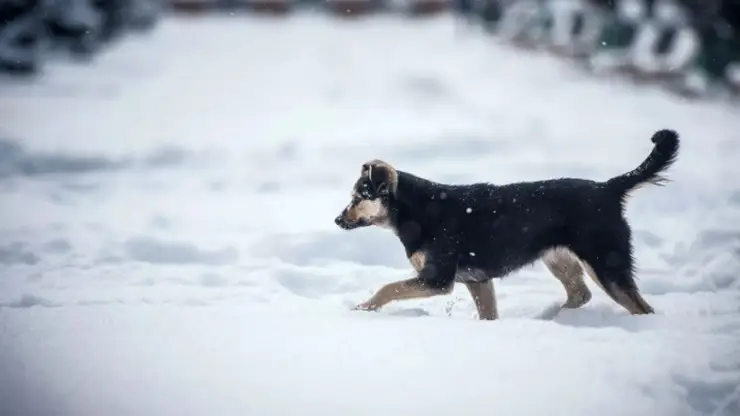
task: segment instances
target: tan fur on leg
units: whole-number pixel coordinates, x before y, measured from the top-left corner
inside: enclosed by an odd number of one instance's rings
[[[474,283],[464,283],[471,295],[476,306],[480,320],[493,320],[498,319],[497,304],[495,294],[495,289],[492,281],[486,281],[488,282]]]
[[[561,283],[565,289],[568,298],[561,308],[575,309],[585,305],[592,297],[590,290],[586,285],[583,278],[583,269],[577,256],[565,248],[555,248],[547,252],[542,258],[543,262],[549,270]]]
[[[638,289],[626,290],[622,289],[614,284],[610,284],[606,287],[600,283],[598,278],[594,270],[587,262],[583,262],[586,272],[589,276],[595,282],[615,301],[633,315],[648,314],[654,313],[654,309],[648,304],[637,290]]]
[[[417,278],[413,278],[386,284],[380,289],[367,301],[357,306],[355,309],[369,310],[374,311],[393,301],[411,299],[423,298],[451,293],[452,289],[451,285],[448,289],[441,289],[431,288],[423,284],[421,280]]]

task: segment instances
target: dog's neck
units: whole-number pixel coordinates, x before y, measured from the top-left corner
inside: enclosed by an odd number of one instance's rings
[[[391,195],[389,224],[407,249],[415,246],[426,237],[426,225],[437,220],[430,214],[429,207],[435,200],[440,198],[440,193],[444,191],[444,185],[398,170],[398,182],[395,192]]]
[[[397,171],[398,175],[398,183],[396,187],[395,199],[403,203],[410,204],[418,204],[419,200],[427,199],[432,200],[436,197],[435,192],[439,192],[439,188],[445,186],[443,185],[421,177],[402,171]]]

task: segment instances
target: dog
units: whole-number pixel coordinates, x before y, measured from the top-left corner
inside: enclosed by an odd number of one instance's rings
[[[499,318],[493,281],[540,260],[563,285],[567,298],[559,310],[580,308],[593,297],[583,278],[584,271],[607,295],[631,314],[651,314],[655,311],[642,297],[636,284],[631,229],[624,212],[627,199],[633,191],[647,184],[662,186],[667,180],[662,174],[677,160],[680,139],[675,131],[664,129],[655,132],[651,139],[654,145],[650,154],[636,169],[602,182],[578,178],[563,178],[498,185],[487,183],[456,185],[439,183],[399,170],[383,160],[372,160],[362,165],[359,177],[352,188],[351,201],[335,219],[335,224],[346,231],[373,225],[388,228],[398,236],[415,271],[415,277],[387,284],[379,289],[369,300],[356,306],[356,310],[374,311],[393,301],[425,298],[451,293],[456,282],[464,284],[472,296],[480,320],[494,320]]]

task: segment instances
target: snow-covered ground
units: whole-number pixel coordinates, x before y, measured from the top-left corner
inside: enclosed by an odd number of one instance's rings
[[[684,103],[656,89],[583,76],[572,65],[547,56],[509,49],[444,17],[420,22],[386,16],[347,22],[307,14],[282,20],[243,17],[167,20],[151,37],[129,38],[88,66],[59,62],[50,65],[47,77],[32,85],[0,83],[0,414],[37,416],[322,415],[535,415],[728,416],[740,413],[740,110],[717,104]],[[404,169],[442,182],[515,181],[567,175],[605,179],[636,167],[651,150],[650,135],[658,128],[677,129],[684,143],[667,188],[643,188],[630,200],[628,215],[634,227],[640,289],[659,313],[653,316],[630,317],[589,281],[595,298],[581,310],[564,312],[551,321],[537,318],[542,311],[566,299],[561,285],[538,264],[497,283],[501,320],[476,321],[473,303],[462,286],[446,297],[395,303],[376,313],[349,310],[384,284],[412,274],[394,234],[377,228],[342,232],[332,222],[345,204],[362,161],[380,157]]]

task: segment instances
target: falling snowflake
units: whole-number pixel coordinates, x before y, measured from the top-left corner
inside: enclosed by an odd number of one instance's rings
[[[469,207],[466,209],[466,213],[470,214],[472,212],[472,208]]]

